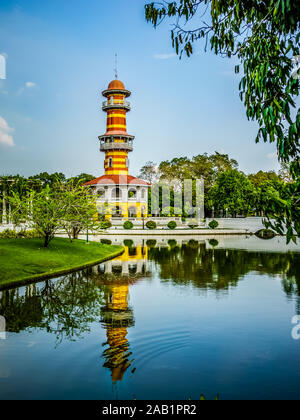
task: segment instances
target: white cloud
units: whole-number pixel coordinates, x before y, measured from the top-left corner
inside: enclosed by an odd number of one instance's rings
[[[176,57],[177,55],[174,53],[170,53],[172,54],[155,54],[154,57],[155,59],[164,60],[165,60]]]
[[[6,146],[13,147],[14,146],[14,142],[13,138],[11,134],[11,133],[15,130],[10,127],[9,126],[5,120],[5,119],[0,116],[0,145],[4,145]]]
[[[32,82],[26,82],[25,85],[27,88],[32,88],[36,86],[36,83]]]
[[[25,90],[26,89],[32,89],[37,87],[37,84],[35,82],[27,81],[24,86],[20,88],[17,92],[17,95],[21,95]]]

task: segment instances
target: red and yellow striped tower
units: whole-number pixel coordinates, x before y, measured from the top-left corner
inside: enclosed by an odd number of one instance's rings
[[[104,165],[105,169],[105,175],[128,175],[129,160],[127,154],[133,150],[132,143],[134,139],[134,136],[128,134],[126,124],[126,115],[129,110],[130,112],[130,105],[126,99],[131,95],[130,91],[126,90],[124,84],[118,80],[113,80],[109,85],[107,89],[102,92],[103,96],[107,98],[102,107],[103,111],[107,112],[107,122],[106,133],[99,137],[100,143],[100,150],[105,152],[105,161]]]
[[[148,213],[148,191],[151,186],[148,182],[130,175],[128,153],[133,151],[133,144],[134,136],[127,133],[126,120],[127,111],[130,111],[130,105],[127,99],[131,94],[120,80],[113,80],[101,94],[107,99],[103,103],[102,108],[107,114],[107,124],[105,134],[99,136],[100,144],[100,151],[105,153],[105,163],[104,161],[105,174],[85,184],[93,189],[97,197],[97,208],[99,216],[99,221],[104,215],[107,219],[124,217],[125,218],[146,218]]]

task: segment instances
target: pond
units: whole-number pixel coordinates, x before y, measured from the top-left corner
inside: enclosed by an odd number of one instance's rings
[[[220,399],[300,399],[300,343],[292,320],[300,311],[300,245],[286,245],[284,239],[276,238],[266,241],[247,236],[215,238],[174,239],[162,238],[135,238],[126,241],[126,251],[121,257],[95,267],[59,278],[5,291],[0,294],[0,313],[6,320],[6,339],[0,339],[0,399],[174,399],[198,399],[202,393],[209,399],[214,399],[218,393]]]

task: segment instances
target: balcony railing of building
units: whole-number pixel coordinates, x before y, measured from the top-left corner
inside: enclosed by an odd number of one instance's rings
[[[97,196],[97,202],[107,202],[108,200],[111,202],[124,202],[133,203],[140,202],[144,203],[147,201],[143,201],[138,198],[139,197],[131,198],[126,198],[126,193],[124,196],[116,197],[115,197]]]
[[[120,150],[133,151],[133,147],[132,143],[123,143],[109,142],[103,143],[105,142],[101,142],[100,147],[100,151],[115,150]]]
[[[129,110],[131,109],[131,105],[130,102],[123,100],[105,100],[107,101],[103,101],[102,105],[102,109],[104,110],[108,108],[117,108],[121,106],[127,108],[125,109]]]

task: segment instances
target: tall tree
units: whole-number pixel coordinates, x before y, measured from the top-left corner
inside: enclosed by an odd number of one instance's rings
[[[265,172],[261,170],[255,174],[251,174],[247,176],[256,188],[260,186],[262,184],[266,182],[277,183],[281,181],[280,177],[273,171],[272,171]]]
[[[83,186],[81,180],[77,179],[72,179],[65,183],[58,184],[59,190],[59,194],[63,197],[64,203],[63,207],[64,209],[64,214],[61,223],[63,228],[66,232],[71,242],[73,239],[77,239],[80,232],[84,230],[87,231],[96,229],[98,219],[96,205],[96,197],[88,188]]]
[[[140,172],[139,177],[147,181],[152,184],[153,183],[157,180],[158,176],[158,169],[156,163],[152,162],[153,161],[149,161],[141,168]]]
[[[205,51],[208,44],[215,54],[230,57],[235,56],[240,63],[234,67],[236,72],[244,71],[239,86],[241,99],[244,103],[248,119],[257,121],[260,126],[255,141],[276,142],[279,161],[290,164],[290,172],[296,184],[290,187],[291,196],[283,203],[274,203],[274,208],[281,208],[282,214],[274,213],[273,217],[278,218],[279,224],[300,210],[299,204],[300,188],[300,147],[299,143],[300,131],[300,110],[296,105],[296,99],[299,94],[299,80],[300,70],[293,74],[293,57],[300,55],[300,8],[297,1],[283,0],[179,0],[176,1],[154,2],[145,5],[146,20],[156,28],[166,17],[175,20],[171,35],[173,46],[180,58],[184,52],[188,57],[193,53],[193,42],[203,39],[205,43]],[[300,233],[298,224],[290,220],[288,240]]]
[[[9,200],[12,208],[12,217],[13,223],[17,226],[25,222],[27,226],[37,230],[41,234],[44,239],[44,247],[47,247],[59,230],[65,230],[71,241],[74,236],[76,237],[82,229],[90,229],[94,225],[94,221],[93,217],[96,212],[96,197],[86,188],[71,181],[68,183],[58,182],[51,187],[48,185],[44,186],[40,191],[30,189],[25,196],[15,192]]]
[[[31,227],[37,230],[44,237],[44,246],[46,249],[57,232],[62,226],[62,220],[64,216],[64,199],[61,194],[59,194],[51,189],[49,185],[46,185],[39,193],[34,190],[30,190],[25,196],[20,196],[20,194],[16,193],[9,199],[12,207],[13,223],[18,226],[21,222],[25,222]]]
[[[256,200],[256,192],[254,186],[246,176],[245,174],[236,170],[231,170],[231,171],[220,173],[218,176],[215,184],[210,191],[209,196],[216,210],[228,211],[232,216],[236,216],[238,214],[248,215],[254,208]]]

